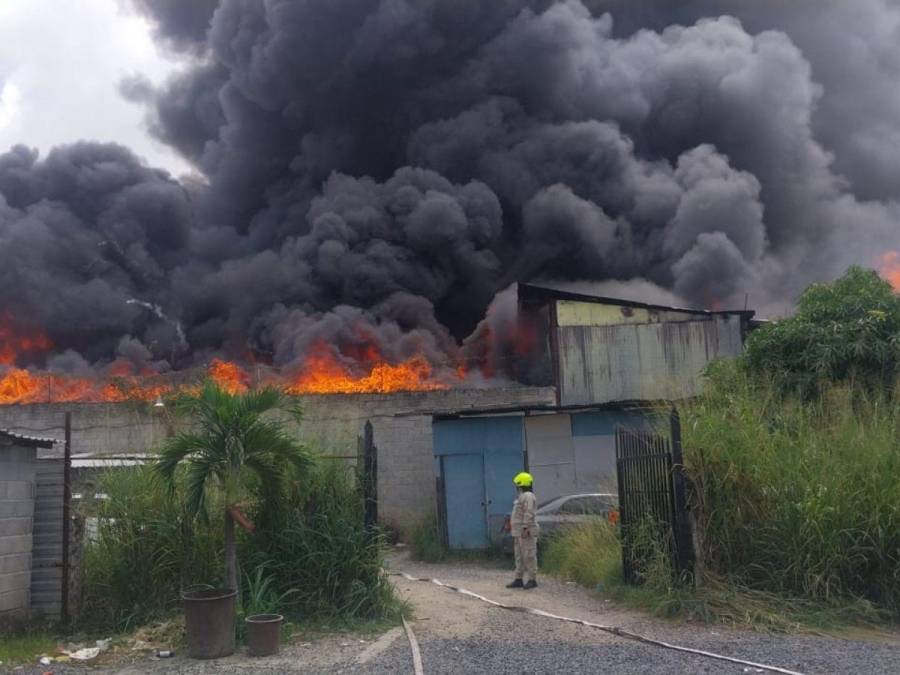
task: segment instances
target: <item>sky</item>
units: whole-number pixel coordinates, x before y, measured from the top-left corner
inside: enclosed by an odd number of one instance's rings
[[[52,146],[81,140],[112,141],[126,145],[151,165],[164,168],[176,175],[189,171],[190,165],[176,153],[151,137],[146,129],[142,107],[128,101],[119,93],[118,84],[123,78],[140,73],[156,84],[185,64],[153,43],[150,22],[136,14],[125,0],[0,0],[0,153],[17,144],[37,148],[43,157]]]

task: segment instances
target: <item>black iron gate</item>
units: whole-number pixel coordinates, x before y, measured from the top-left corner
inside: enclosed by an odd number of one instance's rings
[[[680,422],[677,410],[673,408],[670,417],[670,434],[640,431],[620,427],[616,428],[616,457],[624,576],[627,583],[640,583],[640,567],[652,551],[649,547],[662,547],[671,560],[672,568],[677,578],[689,577],[693,570],[692,534],[687,504],[681,443]]]
[[[374,442],[374,434],[371,422],[367,421],[364,427],[364,433],[357,462],[357,469],[358,479],[362,494],[364,507],[364,526],[368,536],[374,536],[378,518],[377,453],[377,448]]]

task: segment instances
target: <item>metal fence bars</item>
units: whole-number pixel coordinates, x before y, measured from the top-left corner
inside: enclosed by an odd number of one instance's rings
[[[641,431],[621,427],[616,428],[616,459],[624,578],[626,583],[638,584],[643,581],[642,572],[655,556],[662,554],[668,557],[675,579],[692,578],[693,566],[692,534],[687,505],[678,412],[673,407],[670,418],[671,434]]]
[[[357,470],[358,482],[362,495],[364,507],[364,527],[369,536],[374,536],[378,518],[378,511],[377,460],[377,448],[374,442],[374,434],[371,422],[367,421],[364,427],[364,435],[360,442],[359,455],[357,462]]]

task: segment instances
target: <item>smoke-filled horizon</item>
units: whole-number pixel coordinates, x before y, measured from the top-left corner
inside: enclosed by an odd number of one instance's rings
[[[597,282],[625,297],[717,307],[784,311],[808,283],[835,278],[851,264],[874,265],[879,255],[900,248],[900,7],[896,0],[776,0],[676,3],[629,0],[220,0],[133,0],[155,23],[157,41],[190,64],[159,90],[138,76],[121,83],[122,94],[146,109],[149,129],[197,167],[198,177],[179,180],[145,165],[124,146],[83,142],[57,148],[43,157],[20,145],[0,156],[0,310],[23,326],[41,327],[54,346],[49,366],[70,371],[119,357],[156,370],[199,363],[215,355],[262,354],[279,366],[295,363],[321,342],[344,346],[373,342],[392,361],[423,353],[436,365],[451,364],[461,341],[475,329],[495,296],[518,280]]]

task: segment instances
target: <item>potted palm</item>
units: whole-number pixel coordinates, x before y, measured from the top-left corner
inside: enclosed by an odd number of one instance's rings
[[[250,486],[255,480],[271,494],[277,494],[289,464],[304,469],[312,463],[308,452],[286,429],[282,419],[266,414],[279,409],[299,416],[299,409],[289,406],[283,394],[273,388],[241,394],[230,394],[211,382],[206,382],[198,395],[178,402],[179,409],[189,415],[192,422],[191,430],[180,433],[165,442],[156,466],[159,473],[172,491],[176,491],[178,467],[182,464],[185,505],[189,515],[209,521],[208,504],[219,503],[224,526],[224,587],[183,591],[189,655],[195,658],[217,658],[234,652],[235,600],[239,591],[239,569],[236,551],[235,524],[253,529],[240,507],[251,493]],[[212,500],[209,493],[216,491],[220,499]]]

